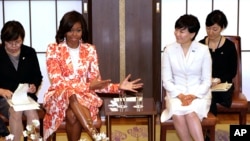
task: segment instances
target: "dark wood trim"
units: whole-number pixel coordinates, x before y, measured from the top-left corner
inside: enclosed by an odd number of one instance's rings
[[[156,107],[158,112],[160,112],[161,106],[161,0],[153,0],[153,5],[152,3],[153,9],[153,48],[153,59],[152,57],[153,63],[153,92],[154,92],[153,96],[156,102]],[[160,12],[156,11],[156,4],[158,3],[160,4],[159,9],[160,7],[159,11]]]
[[[82,14],[86,21],[88,26],[88,33],[89,31],[88,36],[88,42],[92,44],[93,43],[92,32],[93,32],[92,29],[92,0],[82,0]],[[84,13],[84,3],[87,3],[87,13]]]
[[[248,101],[248,112],[246,113],[250,113],[250,101]]]

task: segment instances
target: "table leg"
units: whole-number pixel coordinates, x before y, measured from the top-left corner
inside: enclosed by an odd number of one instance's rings
[[[152,122],[152,141],[155,141],[155,115],[152,115],[152,120],[151,118]]]
[[[155,141],[155,117],[156,116],[152,115],[148,117],[148,140],[151,141]]]
[[[110,116],[106,116],[106,133],[109,138],[109,140],[112,140],[111,131],[111,127]]]

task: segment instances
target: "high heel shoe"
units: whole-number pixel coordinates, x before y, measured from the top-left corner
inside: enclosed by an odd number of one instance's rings
[[[101,133],[99,133],[97,129],[93,126],[93,123],[91,119],[86,120],[88,121],[88,125],[87,126],[89,130],[89,132],[90,132],[92,136],[91,136],[94,141],[109,141],[109,138],[105,135],[107,134]]]
[[[93,126],[93,123],[91,119],[87,119],[87,128],[92,136],[92,138],[98,133],[97,129]]]

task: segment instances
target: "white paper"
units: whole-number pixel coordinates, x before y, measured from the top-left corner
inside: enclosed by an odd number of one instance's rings
[[[27,84],[19,84],[17,89],[15,91],[12,96],[12,103],[16,105],[17,104],[29,104],[30,102],[28,98],[27,92],[29,87],[29,85]]]
[[[135,102],[136,101],[136,97],[126,97],[126,101],[129,102]],[[114,101],[118,102],[119,100],[119,98],[113,98]]]
[[[12,104],[9,105],[13,107],[15,111],[22,111],[36,109],[40,109],[40,105],[35,101],[31,98],[29,96],[28,98],[30,102],[31,103],[25,104],[18,104],[16,105],[12,103]]]
[[[215,91],[213,92],[218,91],[227,91],[230,87],[231,89],[232,83],[221,83],[219,84],[218,84],[213,87],[212,86],[212,91]]]
[[[119,110],[117,109],[119,108],[110,108],[110,110],[114,112]]]
[[[39,109],[39,107],[40,105],[30,97],[27,94],[29,86],[28,84],[19,84],[18,88],[15,91],[12,96],[12,98],[7,100],[10,106],[14,108],[15,111],[21,111],[35,109]]]

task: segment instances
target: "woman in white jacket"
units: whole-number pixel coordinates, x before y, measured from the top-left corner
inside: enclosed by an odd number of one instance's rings
[[[175,31],[174,33],[177,41],[169,45],[165,48],[162,58],[162,76],[163,86],[167,92],[167,96],[165,97],[166,103],[166,108],[163,112],[161,116],[161,121],[163,122],[171,118],[173,119],[174,125],[176,130],[179,137],[182,141],[191,141],[192,139],[196,141],[203,141],[204,139],[202,131],[201,122],[202,119],[207,116],[209,109],[211,101],[211,93],[210,89],[211,83],[211,57],[209,52],[208,47],[195,41],[194,40],[200,28],[199,20],[194,16],[185,14],[178,19],[175,24]]]

